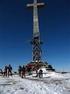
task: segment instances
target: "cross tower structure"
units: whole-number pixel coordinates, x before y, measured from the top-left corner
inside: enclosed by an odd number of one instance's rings
[[[40,39],[40,34],[39,27],[38,14],[38,7],[40,6],[44,6],[44,3],[37,3],[37,0],[34,0],[34,3],[32,4],[27,4],[27,7],[33,7],[33,37],[31,42],[32,46],[32,58],[34,62],[41,62],[41,54],[42,52],[41,47],[41,43],[42,43]]]

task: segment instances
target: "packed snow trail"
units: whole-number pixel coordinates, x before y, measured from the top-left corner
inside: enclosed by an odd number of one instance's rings
[[[8,77],[10,78],[5,77],[1,77],[0,75],[0,94],[70,94],[70,77],[69,79],[70,75],[69,77],[70,74],[67,74],[63,75],[64,76],[57,78],[59,77],[55,77],[51,76],[53,77],[38,79],[40,78],[35,78],[29,77],[31,78],[27,77],[29,78],[23,78],[23,79],[16,75],[17,76]]]

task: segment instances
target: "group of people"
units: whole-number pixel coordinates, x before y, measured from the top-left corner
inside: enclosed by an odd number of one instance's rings
[[[12,76],[12,66],[9,64],[10,65],[6,65],[4,68],[4,70],[0,69],[2,75],[7,77]]]
[[[31,74],[31,67],[30,66],[26,66],[22,65],[24,66],[19,66],[18,71],[18,73],[21,78],[25,77],[25,75],[27,72],[30,76]],[[7,77],[12,76],[12,66],[10,64],[5,66],[3,72],[1,69],[1,73],[2,75]],[[36,77],[42,78],[43,76],[43,72],[40,68],[40,70],[36,70]]]
[[[12,77],[12,67],[9,63],[9,65],[6,65],[4,69],[4,76],[10,77],[9,76],[11,75]]]
[[[27,72],[30,76],[31,74],[31,68],[27,66],[22,65],[24,66],[19,66],[18,71],[19,75],[21,78],[25,77],[25,75]],[[36,77],[42,78],[43,76],[43,72],[41,68],[39,71],[37,69],[36,73]]]
[[[36,70],[36,77],[42,78],[43,76],[43,70],[41,68],[40,70]]]
[[[19,75],[21,78],[25,77],[25,75],[27,72],[30,76],[31,74],[31,66],[26,66],[22,65],[24,66],[19,66],[18,71]]]
[[[25,75],[26,69],[24,65],[23,66],[19,66],[18,71],[19,75],[21,78],[25,77]]]

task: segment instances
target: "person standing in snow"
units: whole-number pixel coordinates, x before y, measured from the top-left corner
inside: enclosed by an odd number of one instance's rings
[[[6,66],[5,66],[3,74],[3,76],[7,76],[7,71],[8,67]]]
[[[23,67],[19,66],[18,71],[20,78],[21,76],[21,74],[22,68]]]
[[[21,76],[22,78],[25,77],[25,72],[26,70],[24,64],[21,71]]]
[[[28,65],[27,67],[27,71],[30,76],[31,74],[31,65]]]
[[[37,68],[36,70],[36,77],[38,77],[38,73],[39,75]]]
[[[41,68],[39,71],[39,78],[42,78],[43,76],[43,72]]]
[[[9,63],[8,70],[9,68],[9,75],[13,76],[12,75],[12,67]]]
[[[4,73],[3,71],[4,76],[9,77],[11,75],[12,77],[12,68],[10,64],[8,66],[6,65],[4,69]]]
[[[3,72],[1,68],[0,70],[0,74],[4,75],[3,74]]]

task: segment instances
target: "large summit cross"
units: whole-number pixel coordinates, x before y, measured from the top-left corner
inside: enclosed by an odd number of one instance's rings
[[[39,27],[38,14],[38,6],[43,6],[45,4],[43,3],[38,3],[37,0],[34,0],[34,3],[32,4],[27,4],[27,7],[33,7],[33,37],[31,42],[32,44],[32,49],[33,47],[32,53],[33,61],[36,62],[41,62],[41,51],[42,53],[41,49],[40,44],[41,46],[40,36]]]
[[[33,37],[40,36],[39,34],[40,34],[39,30],[39,26],[38,15],[38,8],[39,6],[43,6],[45,4],[43,3],[37,3],[37,0],[34,0],[34,3],[32,4],[27,4],[27,7],[33,7]]]

